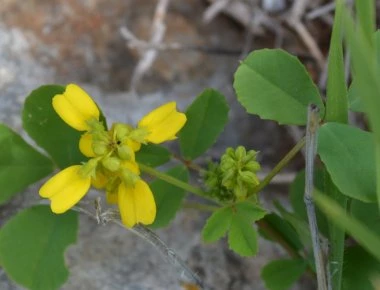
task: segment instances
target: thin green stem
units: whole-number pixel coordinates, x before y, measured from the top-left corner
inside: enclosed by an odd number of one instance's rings
[[[203,174],[201,173],[205,172],[205,169],[189,160],[186,160],[182,158],[182,157],[172,153],[172,158],[180,162],[186,166],[188,168],[198,172],[199,174]]]
[[[221,207],[211,205],[201,204],[203,203],[189,202],[185,202],[183,205],[184,208],[190,209],[194,209],[202,211],[211,212],[213,212],[219,209]]]
[[[152,176],[160,179],[180,188],[184,189],[184,190],[195,194],[202,197],[203,198],[216,202],[216,201],[207,196],[205,192],[204,192],[199,188],[193,186],[174,177],[165,173],[159,171],[153,168],[140,163],[138,163],[140,169],[146,173]]]
[[[268,174],[255,190],[254,193],[255,194],[259,192],[268,185],[273,178],[287,165],[303,147],[305,144],[305,137],[301,138],[298,142],[284,157]]]

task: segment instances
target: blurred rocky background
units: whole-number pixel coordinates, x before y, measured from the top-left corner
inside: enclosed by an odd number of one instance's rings
[[[22,130],[20,113],[25,97],[38,86],[51,83],[65,84],[73,82],[83,86],[100,105],[110,121],[135,122],[149,110],[169,100],[176,100],[182,111],[204,88],[212,87],[224,93],[231,107],[229,124],[217,144],[207,153],[215,159],[229,146],[241,145],[260,151],[259,159],[263,166],[263,177],[303,134],[302,129],[294,127],[285,128],[246,114],[236,100],[232,87],[234,71],[247,53],[260,48],[282,48],[299,57],[322,90],[325,86],[326,59],[334,9],[333,1],[315,0],[124,0],[0,0],[0,121],[27,137]],[[190,289],[181,284],[181,277],[151,246],[129,232],[110,224],[102,226],[85,216],[81,216],[78,242],[67,251],[66,259],[71,273],[69,280],[61,289],[68,290],[119,290]],[[204,246],[201,241],[200,233],[208,214],[185,208],[176,218],[170,227],[158,231],[159,236],[185,260],[188,264],[212,289],[225,290],[265,289],[260,277],[260,268],[273,258],[288,257],[282,248],[261,239],[258,257],[241,258],[229,250],[226,241]],[[297,169],[303,165],[302,156],[298,157],[262,196],[269,208],[273,199],[286,200],[287,191]],[[38,199],[38,185],[34,185],[0,209],[0,225],[26,204]],[[22,289],[8,279],[0,268],[0,290]],[[306,276],[294,289],[314,289]],[[202,158],[198,163],[204,165]]]

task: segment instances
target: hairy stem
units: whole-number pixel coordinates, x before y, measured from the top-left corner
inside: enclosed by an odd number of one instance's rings
[[[305,189],[304,200],[306,207],[313,247],[314,258],[316,267],[318,290],[328,290],[326,265],[320,243],[319,238],[319,234],[314,204],[312,194],[314,187],[314,162],[316,154],[317,144],[317,135],[319,124],[319,111],[318,107],[314,105],[310,105],[308,109],[308,118],[306,138],[305,163]]]

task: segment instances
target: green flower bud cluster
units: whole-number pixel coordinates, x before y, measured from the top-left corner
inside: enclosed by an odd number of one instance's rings
[[[261,168],[259,163],[256,160],[257,151],[251,150],[247,151],[243,146],[238,146],[235,151],[233,148],[228,148],[221,158],[220,164],[211,163],[204,177],[205,183],[209,189],[210,195],[221,201],[229,201],[242,200],[246,199],[253,190],[259,183],[259,180],[256,174]]]

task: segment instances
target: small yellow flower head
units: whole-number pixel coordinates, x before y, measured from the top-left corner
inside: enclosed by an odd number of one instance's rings
[[[45,198],[49,198],[51,201],[51,208],[54,213],[60,214],[65,212],[75,205],[88,191],[90,187],[91,183],[91,176],[84,176],[81,171],[82,165],[75,165],[67,168],[63,170],[51,178],[40,188],[39,193],[41,197]]]
[[[54,176],[43,185],[40,190],[41,197],[50,198],[52,211],[56,213],[63,213],[76,204],[86,193],[91,185],[106,192],[107,203],[118,204],[122,221],[126,226],[131,227],[138,223],[147,224],[153,223],[156,215],[156,206],[154,197],[147,183],[141,180],[139,167],[135,160],[135,154],[146,142],[159,143],[173,139],[186,122],[186,116],[176,110],[176,103],[172,102],[165,104],[146,115],[138,124],[137,129],[127,124],[115,123],[108,131],[99,120],[100,112],[96,104],[86,92],[76,85],[68,84],[64,93],[53,97],[53,106],[58,115],[70,126],[79,131],[85,131],[79,142],[79,149],[89,159],[86,164],[70,166]]]
[[[98,107],[88,94],[78,86],[74,84],[69,84],[63,94],[59,94],[54,97],[52,102],[54,109],[61,118],[70,126],[75,129],[79,131],[88,131],[91,129],[88,122],[92,120],[99,120],[100,113]]]
[[[125,225],[132,228],[135,224],[140,223],[147,225],[151,224],[154,222],[156,215],[156,206],[154,198],[152,193],[147,183],[140,179],[136,182],[134,186],[126,185],[123,181],[120,185],[118,191],[118,203],[122,221]]]
[[[167,141],[175,139],[177,134],[184,125],[186,121],[186,115],[177,111],[176,108],[176,102],[170,102],[157,108],[146,115],[142,118],[138,124],[138,128],[145,129],[148,133],[144,140],[157,144]]]

